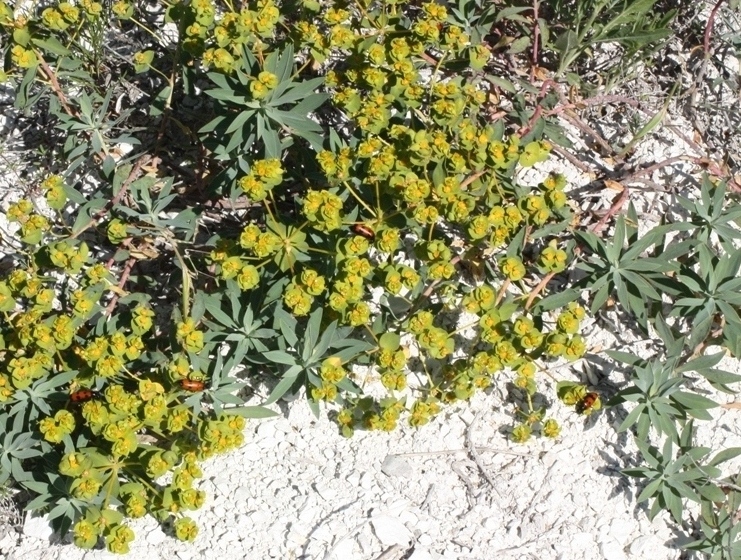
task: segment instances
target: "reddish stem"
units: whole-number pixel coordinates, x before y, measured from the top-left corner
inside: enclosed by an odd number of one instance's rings
[[[136,263],[136,258],[132,257],[126,261],[118,285],[118,289],[123,289],[123,287],[127,282],[134,264]],[[119,298],[119,294],[115,292],[112,299],[109,303],[105,311],[105,316],[110,316]]]
[[[539,20],[539,0],[533,0],[533,17],[534,21],[533,38],[532,58],[531,75],[531,80],[533,80],[535,76],[535,70],[538,66],[538,62],[539,40],[540,36],[538,18]]]
[[[528,298],[525,304],[525,310],[528,310],[537,296],[543,289],[551,279],[555,276],[555,272],[549,272],[540,282],[531,293]]]
[[[625,203],[628,198],[629,190],[624,184],[623,186],[623,190],[620,196],[615,201],[605,215],[595,224],[590,228],[593,234],[599,233],[605,226],[610,217],[619,211]]]
[[[705,28],[703,44],[705,59],[709,58],[710,54],[710,41],[715,18],[720,7],[725,0],[718,0],[714,6],[710,14]]]

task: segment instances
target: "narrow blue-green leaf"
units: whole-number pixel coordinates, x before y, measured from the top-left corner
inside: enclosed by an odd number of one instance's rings
[[[708,466],[714,466],[734,458],[741,455],[741,447],[732,447],[719,452],[708,462]]]
[[[619,261],[620,255],[623,249],[623,246],[626,234],[626,228],[624,216],[620,216],[617,220],[612,241],[605,244],[606,248],[606,256],[609,262],[615,264]]]
[[[689,409],[706,409],[715,408],[719,406],[716,402],[706,397],[693,393],[678,391],[672,394],[672,398],[684,406]]]
[[[617,430],[618,432],[622,432],[626,430],[634,424],[645,410],[646,406],[645,404],[638,404],[628,415],[623,421],[620,425]]]
[[[274,417],[279,415],[278,413],[263,406],[239,406],[225,409],[226,414],[232,414],[241,416],[247,418],[252,418],[257,419]]]
[[[718,353],[700,356],[687,362],[675,369],[675,373],[680,374],[689,371],[698,371],[702,369],[711,368],[717,365],[724,358],[725,352],[716,352]]]
[[[321,337],[315,347],[311,348],[311,352],[308,361],[315,361],[325,354],[325,353],[329,348],[335,338],[337,327],[337,322],[336,320],[327,326]]]
[[[293,376],[287,376],[283,377],[280,381],[275,387],[271,393],[269,397],[263,404],[263,407],[274,403],[278,400],[293,386],[296,381],[297,376]]]
[[[644,489],[641,492],[636,499],[637,502],[640,503],[649,499],[655,495],[659,493],[663,483],[662,479],[655,479],[648,483]]]
[[[698,493],[704,498],[709,501],[714,502],[721,503],[725,501],[725,493],[717,486],[713,484],[702,484],[696,486]]]
[[[640,357],[635,354],[619,351],[610,350],[606,350],[605,353],[612,358],[617,361],[629,364],[634,366],[640,363],[645,361]]]
[[[289,366],[298,365],[295,357],[283,351],[279,350],[273,350],[264,353],[263,356],[269,360],[274,363],[284,364]]]

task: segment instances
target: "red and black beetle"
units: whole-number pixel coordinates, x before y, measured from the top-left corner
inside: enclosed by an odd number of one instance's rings
[[[375,237],[375,234],[371,228],[364,224],[358,223],[352,225],[351,229],[354,233],[372,241]]]
[[[184,379],[179,382],[182,389],[192,392],[196,392],[203,391],[205,387],[205,382],[198,380]]]
[[[83,403],[91,400],[95,398],[98,398],[102,395],[97,391],[89,389],[81,389],[74,392],[70,395],[70,401],[74,403]]]
[[[599,397],[598,393],[592,392],[586,394],[584,398],[577,404],[577,412],[582,414],[592,408]]]

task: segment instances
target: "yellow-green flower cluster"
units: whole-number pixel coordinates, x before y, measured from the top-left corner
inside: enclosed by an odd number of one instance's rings
[[[271,91],[275,89],[279,82],[278,77],[272,73],[267,71],[263,71],[258,74],[257,78],[250,81],[249,89],[254,99],[260,100],[266,98]]]
[[[368,410],[362,415],[362,426],[368,430],[384,431],[389,432],[394,430],[397,426],[401,414],[404,410],[404,405],[402,400],[391,398],[381,399],[379,408]],[[349,431],[343,429],[343,433],[352,433],[351,427]]]
[[[563,357],[570,361],[576,360],[584,355],[586,351],[586,342],[582,336],[577,333],[579,329],[581,320],[585,317],[586,313],[584,309],[573,301],[559,315],[556,322],[557,330],[546,337],[545,345],[544,349],[547,355],[554,357]]]
[[[317,161],[325,174],[332,184],[335,184],[348,179],[350,175],[350,171],[355,159],[353,151],[349,148],[343,148],[336,152],[325,150],[321,151],[316,157]]]
[[[378,366],[383,386],[390,391],[399,391],[404,390],[407,386],[407,379],[404,370],[407,360],[406,354],[403,349],[398,349],[393,351],[388,349],[381,349],[376,362]]]
[[[500,268],[504,277],[511,281],[518,281],[524,278],[526,271],[525,267],[522,261],[519,257],[506,257],[500,260]]]
[[[241,247],[249,251],[259,258],[264,258],[275,253],[280,247],[280,238],[275,234],[269,231],[262,232],[258,226],[254,224],[250,224],[244,228],[240,237],[239,242]]]
[[[245,418],[235,415],[223,415],[216,419],[201,422],[199,431],[200,441],[198,452],[199,458],[204,459],[209,457],[217,453],[223,453],[241,446],[244,442],[244,436],[243,431],[245,424]]]
[[[148,497],[145,487],[140,483],[132,483],[122,485],[119,493],[122,499],[125,513],[127,517],[136,518],[142,517],[147,513]]]
[[[140,335],[144,334],[151,329],[153,325],[154,311],[150,308],[144,305],[139,305],[132,310],[131,327],[132,332],[136,335]]]
[[[467,312],[477,314],[483,311],[487,311],[493,308],[496,302],[496,291],[490,286],[486,284],[482,284],[476,288],[470,293],[464,296],[461,303],[463,307]]]
[[[342,213],[343,203],[339,196],[328,191],[324,190],[319,191],[315,190],[309,190],[304,197],[304,202],[302,210],[303,214],[312,226],[318,230],[328,232],[341,228],[342,222]]]
[[[566,179],[564,175],[556,173],[551,173],[540,185],[541,189],[544,193],[545,198],[550,208],[557,210],[562,208],[566,205],[567,197],[564,191],[566,184]]]
[[[41,183],[41,187],[45,192],[45,197],[50,207],[54,209],[59,210],[65,206],[67,198],[64,188],[65,187],[64,180],[60,175],[51,175]]]
[[[189,352],[196,353],[200,352],[204,346],[204,333],[196,328],[195,321],[189,317],[184,321],[177,323],[176,328],[176,340],[182,345],[183,349]]]
[[[77,22],[79,18],[79,9],[68,2],[60,2],[55,9],[53,6],[42,11],[41,18],[43,23],[48,29],[58,31],[65,31],[71,25]]]
[[[311,309],[315,297],[320,295],[326,290],[325,278],[312,269],[304,269],[299,276],[294,277],[283,293],[283,299],[286,306],[297,316],[303,316],[308,314]]]
[[[339,357],[331,357],[324,360],[320,367],[319,376],[322,382],[321,386],[313,387],[311,391],[311,396],[315,401],[324,400],[328,402],[334,401],[337,395],[337,385],[346,377],[347,373],[343,366],[342,361]]]
[[[198,527],[192,519],[187,517],[181,517],[175,521],[174,526],[175,534],[178,539],[185,542],[190,542],[194,541],[198,533]]]
[[[75,246],[66,241],[61,241],[49,246],[48,251],[51,262],[56,266],[63,269],[71,275],[78,274],[87,261],[89,254],[89,250],[87,244],[83,242]]]
[[[332,290],[329,295],[328,300],[329,306],[334,310],[343,313],[347,311],[350,305],[359,303],[364,294],[364,278],[356,274],[351,275],[344,273],[337,276],[332,286]]]
[[[271,159],[267,160],[258,160],[253,163],[250,173],[238,180],[238,185],[247,195],[252,201],[261,201],[265,199],[273,188],[282,182],[284,171],[278,159]]]
[[[129,2],[125,0],[118,0],[112,4],[112,11],[115,17],[119,19],[125,20],[129,19],[133,16],[134,12],[134,6]]]
[[[539,263],[542,269],[548,272],[558,273],[564,271],[568,265],[567,261],[568,257],[566,251],[558,248],[556,240],[553,240],[541,252],[539,258]]]
[[[452,255],[450,248],[441,240],[435,240],[418,243],[416,250],[417,256],[424,262],[428,263],[428,269],[427,274],[430,279],[434,280],[449,279],[455,274],[455,268],[451,261]]]
[[[253,264],[244,263],[242,258],[238,256],[227,257],[220,259],[218,253],[212,253],[212,259],[221,263],[220,272],[221,277],[225,279],[234,279],[242,290],[251,290],[259,284],[260,278],[259,270]],[[243,236],[245,240],[244,246],[251,248],[256,246],[258,241],[261,239],[259,229],[255,226],[248,226],[248,228]],[[256,229],[255,242],[248,241],[252,234],[252,228]],[[268,232],[268,236],[274,237],[274,235]]]
[[[135,537],[133,530],[125,525],[118,525],[108,529],[105,539],[107,549],[111,552],[119,554],[127,554],[129,551],[129,543],[133,541]]]
[[[454,339],[443,329],[433,325],[434,318],[431,313],[427,311],[423,311],[411,318],[409,325],[409,331],[414,334],[419,345],[430,354],[433,358],[442,359],[451,354],[454,349]]]
[[[9,221],[21,224],[21,241],[30,245],[37,245],[41,240],[44,233],[50,229],[50,225],[47,219],[43,216],[33,212],[33,204],[29,201],[24,199],[9,206],[6,215]]]
[[[135,53],[132,59],[134,66],[135,72],[140,73],[146,72],[151,66],[155,55],[154,51],[148,50]]]
[[[64,437],[72,433],[76,425],[74,416],[71,412],[64,410],[60,410],[52,417],[43,418],[39,423],[39,429],[45,440],[54,443],[60,443]]]
[[[257,49],[264,48],[265,44],[261,40],[273,38],[276,26],[282,17],[278,8],[272,0],[258,0],[254,10],[245,7],[238,11],[227,11],[217,20],[217,10],[211,0],[194,0],[186,9],[175,15],[187,23],[183,48],[195,56],[202,55],[202,61],[205,66],[212,66],[226,73],[232,72],[235,68],[237,59],[241,57],[242,47]]]
[[[436,399],[430,398],[418,400],[413,404],[409,420],[410,425],[417,427],[428,423],[434,416],[440,412],[440,406]]]
[[[510,437],[514,443],[524,443],[528,441],[532,435],[532,427],[528,424],[524,423],[518,425],[513,429]]]

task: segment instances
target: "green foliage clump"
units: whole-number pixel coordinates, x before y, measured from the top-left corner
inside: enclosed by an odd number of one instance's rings
[[[241,364],[252,377],[267,376],[276,380],[266,404],[303,389],[314,411],[327,402],[345,436],[357,429],[392,430],[403,417],[415,427],[427,423],[447,404],[462,400],[491,385],[497,372],[509,370],[527,402],[526,423],[555,438],[559,427],[532,406],[538,359],[580,358],[586,347],[577,330],[585,311],[573,305],[554,324],[534,307],[547,289],[539,279],[565,271],[571,249],[554,236],[571,221],[563,177],[553,174],[537,185],[521,185],[516,173],[546,160],[552,147],[539,129],[522,134],[488,118],[490,84],[484,71],[493,57],[479,25],[471,27],[464,14],[432,1],[412,10],[406,4],[313,2],[285,5],[266,0],[240,7],[202,0],[166,5],[154,25],[132,2],[61,4],[22,14],[3,4],[2,32],[11,56],[6,78],[19,80],[17,106],[28,108],[46,98],[65,140],[59,155],[67,169],[43,180],[38,191],[49,211],[38,212],[38,200],[24,198],[6,210],[18,232],[14,271],[0,281],[4,370],[0,378],[5,436],[2,474],[37,494],[29,508],[48,511],[62,532],[72,528],[77,545],[125,553],[134,535],[123,520],[149,514],[164,522],[173,518],[175,537],[192,541],[198,529],[184,513],[202,505],[205,496],[193,484],[200,472],[196,462],[242,444],[243,416],[265,416],[267,409],[244,406],[230,372]],[[155,85],[147,122],[159,132],[155,141],[126,124],[134,109],[112,110],[114,88],[103,89],[98,63],[105,54],[102,39],[108,29],[142,30],[146,39],[122,75],[146,75]],[[157,173],[161,132],[174,123],[205,151],[212,174],[195,190],[170,174]],[[205,234],[206,204],[246,200],[250,214],[223,213],[220,226]],[[199,80],[210,100],[200,121],[182,112],[179,102]],[[356,365],[367,365],[384,395],[366,393]],[[179,35],[171,46],[157,40],[163,24],[175,24]],[[138,147],[128,159],[114,154],[122,141]],[[177,298],[162,295],[164,286],[177,286]],[[458,335],[465,329],[476,333],[467,342]]]
[[[718,341],[738,355],[741,336],[737,291],[736,210],[725,205],[725,186],[704,182],[700,202],[679,198],[692,221],[663,224],[639,238],[635,210],[617,220],[612,242],[578,228],[563,176],[554,172],[525,185],[522,171],[547,161],[555,143],[569,144],[543,110],[553,104],[545,89],[499,75],[497,58],[537,48],[529,26],[495,44],[491,30],[511,32],[530,8],[510,6],[500,11],[478,0],[453,3],[362,0],[354,4],[330,0],[154,3],[151,10],[123,0],[111,4],[82,0],[20,11],[0,1],[0,51],[5,62],[0,79],[14,81],[19,111],[47,107],[59,138],[53,171],[4,212],[16,235],[3,241],[14,267],[0,278],[0,482],[12,481],[34,494],[28,509],[45,511],[63,533],[71,530],[77,546],[125,553],[135,536],[124,520],[151,514],[183,541],[195,540],[198,528],[186,513],[203,506],[199,461],[242,445],[245,419],[273,414],[267,408],[244,406],[242,386],[264,382],[271,388],[264,405],[301,392],[317,416],[324,405],[347,437],[359,429],[391,431],[402,421],[422,427],[446,406],[508,381],[518,403],[510,439],[523,443],[535,434],[555,439],[561,430],[538,396],[544,363],[580,360],[588,348],[579,330],[588,312],[578,303],[583,291],[590,293],[592,314],[613,303],[635,319],[642,331],[659,330],[668,349],[665,359],[640,361],[619,352],[611,355],[632,365],[634,383],[606,404],[636,403],[619,429],[635,428],[647,466],[626,473],[651,480],[640,498],[653,498],[652,515],[664,507],[680,520],[683,498],[702,501],[706,536],[695,548],[711,551],[716,532],[730,523],[719,502],[716,465],[734,452],[721,453],[701,469],[696,465],[708,454],[691,447],[691,418],[706,418],[713,402],[688,390],[684,372],[694,371],[724,391],[739,378],[715,368],[716,357],[689,358],[700,345]],[[579,3],[578,25],[552,40],[546,24],[537,18],[544,48],[559,53],[562,74],[597,42],[614,39],[635,50],[665,36],[666,18],[652,15],[653,2],[638,2],[616,14],[616,2]],[[558,383],[557,397],[584,417],[602,409],[601,395],[578,383]],[[141,47],[112,72],[103,43],[108,32],[135,35]],[[672,315],[691,322],[689,337],[674,333],[658,315],[665,297],[674,300]],[[573,264],[587,274],[568,290],[554,293],[552,281]],[[134,81],[148,90],[144,108],[125,95]],[[648,443],[649,434],[667,438],[662,453]]]

